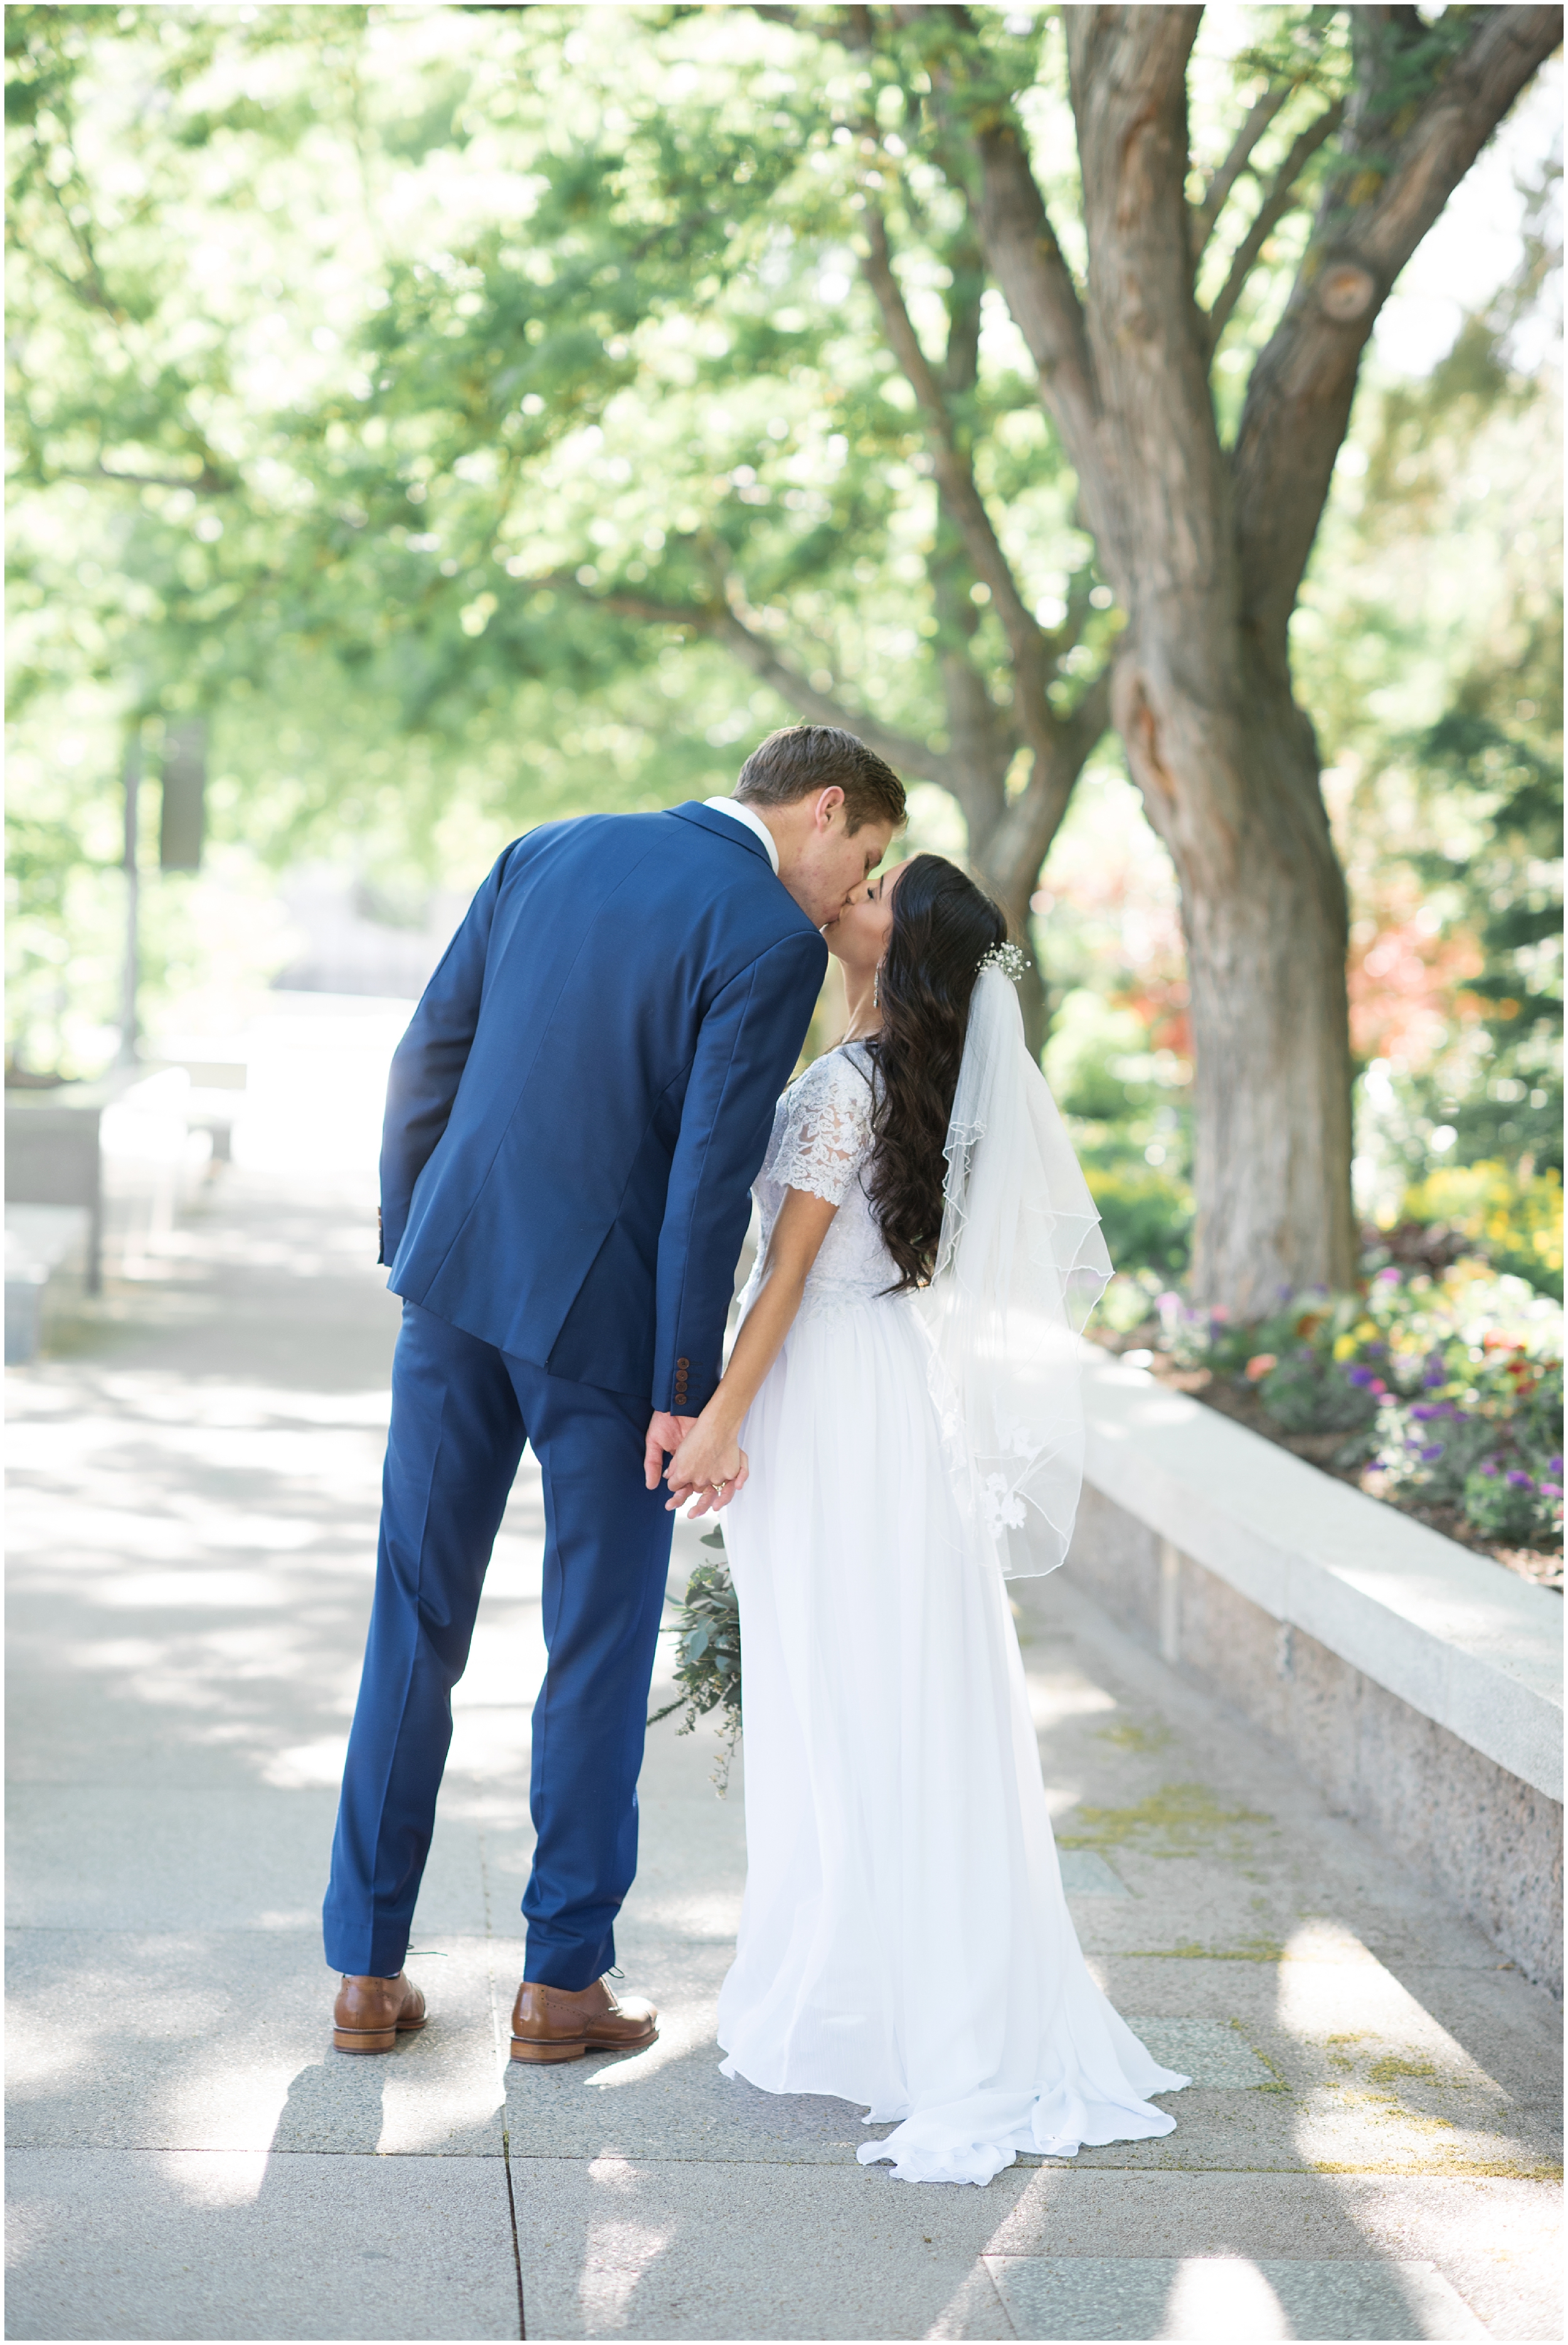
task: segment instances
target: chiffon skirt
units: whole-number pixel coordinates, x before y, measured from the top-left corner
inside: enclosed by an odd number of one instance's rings
[[[741,1611],[748,1874],[736,1958],[719,2001],[723,2070],[767,2091],[838,2096],[897,2129],[857,2152],[908,2180],[984,2184],[1024,2150],[1067,2157],[1084,2146],[1165,2135],[1176,2121],[1148,2098],[1188,2083],[1155,2061],[1090,1979],[1064,1898],[1025,1680],[1004,1580],[966,1548],[941,1458],[919,1322],[902,1298],[853,1302],[797,1322],[746,1420],[751,1479],[722,1518]]]

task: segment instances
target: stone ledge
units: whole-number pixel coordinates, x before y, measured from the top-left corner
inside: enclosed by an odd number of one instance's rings
[[[1086,1479],[1115,1504],[1280,1622],[1300,1629],[1356,1670],[1524,1782],[1560,1802],[1563,1796],[1562,1600],[1291,1455],[1187,1395],[1168,1391],[1149,1375],[1086,1345]]]

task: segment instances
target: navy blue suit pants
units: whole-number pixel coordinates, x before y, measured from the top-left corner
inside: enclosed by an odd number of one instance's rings
[[[638,1822],[636,1783],[673,1531],[663,1489],[645,1489],[642,1460],[649,1402],[552,1376],[407,1302],[395,1356],[376,1588],[360,1688],[349,1741],[323,1918],[328,1964],[348,1974],[396,1975],[405,1956],[451,1733],[451,1690],[465,1669],[483,1579],[526,1439],[541,1467],[546,1518],[542,1606],[548,1668],[533,1712],[531,1800],[537,1849],[521,1910],[527,1921],[526,1978],[575,1991],[614,1965],[613,1922],[635,1873]]]

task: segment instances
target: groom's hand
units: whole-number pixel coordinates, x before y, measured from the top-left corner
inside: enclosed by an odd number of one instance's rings
[[[651,1417],[645,1443],[645,1486],[651,1491],[656,1489],[663,1479],[665,1455],[673,1457],[697,1421],[694,1416],[682,1416],[656,1410]]]

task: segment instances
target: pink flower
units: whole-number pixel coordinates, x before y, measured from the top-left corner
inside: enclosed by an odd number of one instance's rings
[[[1247,1362],[1244,1373],[1249,1380],[1259,1382],[1277,1365],[1277,1355],[1264,1353],[1255,1355]]]

